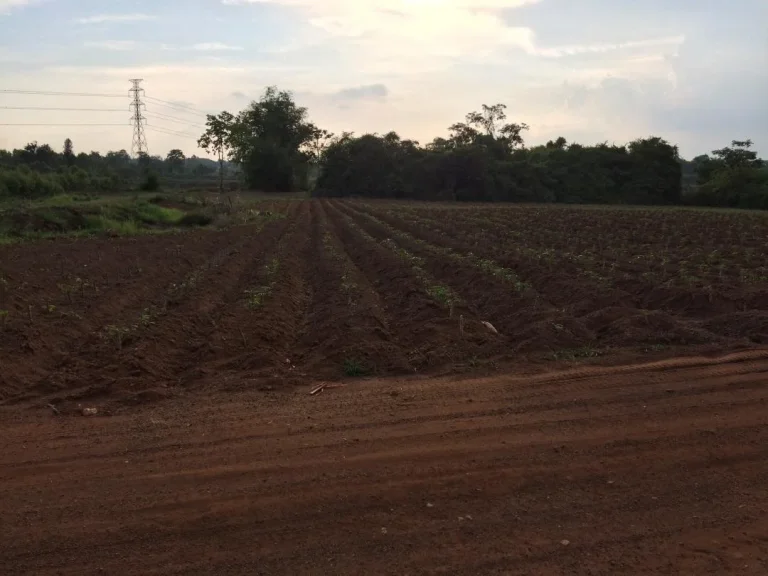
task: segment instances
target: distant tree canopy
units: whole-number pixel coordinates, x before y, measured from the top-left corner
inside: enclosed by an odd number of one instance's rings
[[[133,160],[125,150],[107,152],[104,156],[96,152],[76,154],[73,141],[67,137],[59,154],[49,145],[32,142],[20,149],[9,151],[0,149],[0,198],[5,196],[25,198],[32,198],[68,192],[107,192],[134,189],[149,175],[184,181],[212,180],[215,176],[216,163],[208,158],[186,157],[180,149],[171,150],[165,158],[143,154]]]
[[[207,116],[206,128],[197,145],[217,157],[218,163],[207,158],[186,157],[180,149],[171,150],[165,158],[143,154],[133,160],[126,151],[76,153],[72,140],[66,139],[60,154],[47,144],[29,143],[22,149],[0,152],[0,196],[33,197],[67,191],[117,190],[150,176],[182,180],[218,178],[222,189],[225,172],[237,166],[239,176],[250,189],[280,192],[311,188],[314,196],[401,198],[432,200],[639,204],[683,204],[768,209],[768,167],[752,148],[752,141],[744,140],[687,161],[679,157],[677,147],[654,135],[624,144],[580,145],[559,137],[540,146],[527,147],[524,138],[528,124],[508,121],[505,104],[485,105],[448,127],[448,136],[435,138],[424,146],[414,140],[404,140],[395,132],[357,136],[347,131],[337,136],[309,122],[307,109],[297,105],[290,93],[270,86],[261,97],[236,115],[226,112]]]
[[[696,175],[696,184],[690,198],[691,203],[700,205],[745,208],[768,209],[768,164],[757,157],[757,153],[751,149],[752,143],[749,139],[745,141],[733,141],[730,146],[712,152],[712,156],[705,155],[694,158],[692,162]]]
[[[394,131],[383,136],[367,135],[357,138],[348,134],[336,139],[324,152],[315,194],[319,196],[360,196],[390,198],[416,198],[426,200],[663,204],[675,204],[681,201],[681,166],[677,148],[658,137],[637,140],[626,146],[602,144],[595,146],[570,145],[561,137],[542,146],[526,148],[522,133],[529,128],[525,123],[506,123],[505,105],[497,104],[492,106],[483,105],[482,111],[467,114],[465,122],[449,126],[449,138],[437,138],[422,149],[416,141],[402,140]]]

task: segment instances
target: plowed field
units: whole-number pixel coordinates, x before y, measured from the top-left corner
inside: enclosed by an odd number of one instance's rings
[[[763,253],[768,237],[768,216],[735,212],[511,206],[466,206],[344,201],[265,202],[266,212],[250,224],[224,230],[123,238],[67,239],[0,247],[0,464],[0,574],[764,574],[768,573],[768,349],[768,266]],[[343,383],[311,397],[307,392],[317,382]],[[96,417],[82,417],[83,408],[97,408]]]
[[[81,402],[118,405],[213,387],[224,390],[361,376],[492,373],[514,364],[515,370],[542,371],[576,361],[610,363],[640,357],[644,360],[694,353],[716,353],[768,343],[768,267],[762,251],[768,236],[768,219],[762,215],[676,210],[619,210],[549,207],[495,207],[310,201],[270,205],[280,215],[226,231],[114,239],[49,241],[0,249],[0,310],[8,311],[0,337],[0,402],[7,404],[57,405],[61,411]]]

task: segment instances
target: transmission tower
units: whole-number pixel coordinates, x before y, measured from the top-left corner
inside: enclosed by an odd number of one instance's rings
[[[132,113],[131,122],[133,125],[133,137],[131,151],[133,156],[137,156],[141,153],[147,153],[148,149],[144,127],[145,119],[143,112],[145,106],[141,99],[144,91],[140,86],[142,79],[131,79],[132,87],[130,91],[132,95],[132,101],[130,105],[130,109]]]

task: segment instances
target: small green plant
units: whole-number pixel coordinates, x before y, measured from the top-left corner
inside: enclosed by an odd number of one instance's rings
[[[449,287],[442,285],[434,285],[428,287],[426,291],[429,296],[444,306],[451,309],[460,301],[456,295]]]
[[[246,308],[253,310],[260,308],[271,291],[271,286],[260,286],[256,288],[246,290]]]
[[[590,346],[585,346],[580,348],[555,351],[550,355],[550,359],[556,361],[562,360],[573,361],[580,359],[591,358],[595,358],[601,356],[601,351]]]
[[[6,329],[8,317],[9,317],[9,311],[7,310],[0,310],[0,330],[4,331]]]
[[[154,307],[144,308],[139,318],[138,327],[146,328],[154,324],[154,318],[159,314]]]
[[[70,304],[72,304],[73,300],[72,295],[78,288],[78,286],[74,284],[59,283],[58,286],[59,290],[66,295]]]
[[[348,358],[344,360],[343,369],[345,376],[350,377],[361,377],[367,375],[368,371],[364,364],[358,360],[353,358]]]
[[[105,327],[105,331],[108,338],[112,339],[115,343],[118,350],[121,350],[131,331],[131,329],[127,327],[122,327],[114,325],[109,325]]]

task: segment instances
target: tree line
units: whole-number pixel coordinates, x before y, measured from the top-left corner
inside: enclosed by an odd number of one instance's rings
[[[74,155],[71,140],[65,143],[62,154],[34,143],[13,152],[0,151],[0,195],[40,195],[48,192],[47,178],[61,190],[86,190],[112,186],[137,175],[178,175],[214,177],[215,170],[222,187],[225,173],[233,168],[248,189],[277,192],[310,190],[315,197],[356,197],[489,202],[539,202],[673,205],[681,204],[768,209],[768,165],[758,157],[749,140],[743,140],[688,161],[680,157],[678,147],[656,136],[637,139],[625,145],[608,144],[584,145],[559,138],[538,146],[527,147],[524,136],[530,127],[524,123],[508,122],[505,104],[486,105],[448,127],[448,137],[437,137],[425,145],[400,137],[397,133],[356,135],[352,133],[332,134],[310,122],[307,109],[297,105],[290,93],[270,86],[258,101],[254,101],[236,115],[226,111],[207,116],[206,129],[197,144],[218,160],[185,158],[181,150],[172,150],[165,158],[143,155],[133,160],[125,151]]]
[[[143,153],[132,159],[126,150],[111,151],[103,155],[96,151],[75,153],[73,141],[67,137],[59,153],[47,144],[30,143],[22,148],[10,151],[0,149],[0,199],[4,196],[33,198],[71,192],[110,192],[156,186],[158,177],[195,181],[214,181],[218,176],[218,165],[210,159],[192,156],[188,159],[180,149],[171,150],[164,158]],[[227,170],[232,170],[227,162]]]
[[[336,136],[308,121],[308,109],[296,105],[290,93],[269,87],[262,97],[237,115],[226,112],[209,116],[200,145],[223,160],[227,157],[240,167],[247,187],[267,191],[287,191],[307,187],[316,196],[390,198],[429,200],[588,203],[673,205],[684,204],[768,209],[768,168],[752,149],[751,141],[735,141],[728,146],[688,162],[680,157],[678,147],[658,137],[641,138],[624,145],[603,143],[590,146],[570,143],[563,136],[539,146],[527,147],[524,138],[529,125],[507,121],[505,104],[486,105],[449,127],[448,138],[438,137],[425,145],[402,138],[396,133],[355,135],[349,132]]]

